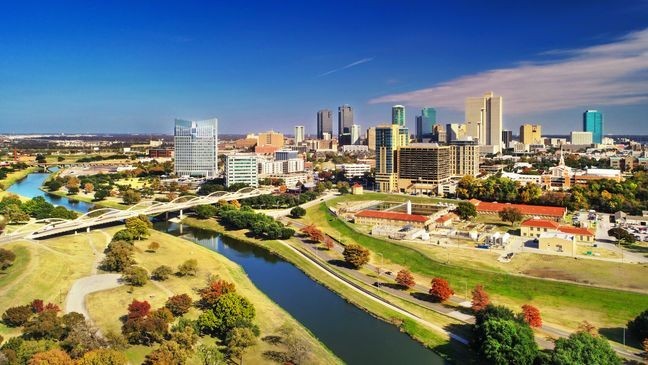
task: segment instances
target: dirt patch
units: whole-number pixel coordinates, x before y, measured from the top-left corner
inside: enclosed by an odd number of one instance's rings
[[[529,269],[522,272],[523,274],[535,277],[542,278],[546,278],[571,281],[575,282],[579,282],[581,280],[575,276],[558,269],[539,268],[537,269]]]

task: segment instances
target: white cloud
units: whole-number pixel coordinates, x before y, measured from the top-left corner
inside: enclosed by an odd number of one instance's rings
[[[432,106],[457,110],[463,110],[465,97],[476,96],[492,90],[498,95],[504,96],[506,113],[515,114],[523,114],[577,107],[611,105],[628,105],[648,103],[648,29],[640,31],[631,33],[615,42],[579,49],[555,51],[551,54],[565,55],[563,59],[540,63],[526,62],[511,68],[495,69],[461,77],[426,88],[408,92],[388,95],[372,99],[369,103],[400,103],[415,107]]]
[[[368,58],[364,58],[346,65],[329,71],[323,73],[317,76],[320,77],[325,76],[336,72],[356,66],[362,64],[372,61],[375,58],[372,57]]]

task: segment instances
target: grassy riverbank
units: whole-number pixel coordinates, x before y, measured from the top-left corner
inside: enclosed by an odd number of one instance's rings
[[[310,261],[279,242],[272,240],[258,240],[246,236],[247,230],[228,230],[213,219],[201,220],[187,216],[182,222],[190,226],[220,233],[223,235],[261,247],[293,264],[307,275],[336,293],[349,302],[366,311],[372,315],[395,325],[419,342],[446,358],[457,363],[465,363],[471,361],[472,355],[468,348],[455,341],[451,341],[447,335],[427,328],[380,304],[368,299],[363,295],[325,274]],[[389,300],[405,307],[412,312],[428,316],[429,321],[450,329],[455,326],[455,322],[447,317],[425,310],[390,296]],[[382,295],[373,288],[368,289]]]
[[[25,169],[19,170],[8,174],[5,179],[0,180],[0,190],[5,190],[18,181],[24,178],[31,173],[37,171],[38,167],[32,166]]]
[[[343,237],[345,243],[358,243],[383,256],[385,260],[396,265],[409,268],[427,281],[436,276],[444,277],[457,289],[467,286],[471,288],[478,284],[483,284],[496,302],[518,308],[523,304],[532,303],[540,308],[544,318],[547,322],[574,328],[583,320],[587,320],[602,328],[612,328],[622,326],[629,320],[648,307],[648,295],[617,290],[612,290],[511,275],[501,272],[483,270],[443,263],[430,257],[418,249],[375,238],[359,232],[330,214],[324,203],[308,209],[307,219],[335,237]]]
[[[123,204],[116,200],[112,200],[104,199],[106,200],[95,201],[92,196],[81,194],[70,195],[63,191],[54,191],[44,190],[41,186],[41,190],[50,194],[70,199],[84,202],[102,207],[108,208],[112,208],[122,210],[128,209],[131,206]]]
[[[333,354],[304,327],[257,288],[252,283],[242,268],[220,254],[186,240],[153,230],[150,239],[135,242],[135,261],[150,272],[162,264],[175,268],[187,259],[197,259],[199,272],[195,277],[179,277],[173,276],[162,282],[150,282],[142,287],[121,287],[89,295],[86,299],[89,312],[96,325],[104,331],[120,331],[121,324],[119,317],[124,314],[129,303],[134,299],[149,301],[154,308],[162,306],[170,295],[186,293],[197,300],[196,289],[205,286],[208,275],[217,275],[224,279],[235,283],[237,292],[246,297],[255,305],[257,316],[256,322],[260,328],[262,337],[269,335],[277,335],[277,329],[284,324],[292,326],[297,332],[298,337],[306,341],[311,349],[309,363],[318,364],[335,364],[341,361]],[[263,356],[264,351],[281,351],[283,347],[260,341],[245,354],[245,363],[269,363]],[[127,353],[132,363],[140,363],[151,349],[137,346],[129,349]],[[153,241],[158,242],[161,247],[155,252],[148,252],[147,247]],[[195,320],[199,313],[195,308],[186,316]],[[199,364],[198,358],[192,358],[189,364]],[[211,341],[206,336],[200,341]]]

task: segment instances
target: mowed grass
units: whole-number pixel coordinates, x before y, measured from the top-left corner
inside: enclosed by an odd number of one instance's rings
[[[199,270],[195,277],[173,277],[160,283],[150,282],[144,286],[132,288],[125,286],[89,295],[86,299],[89,312],[95,324],[103,331],[120,331],[121,325],[120,316],[126,314],[126,309],[133,299],[146,300],[155,308],[163,306],[169,296],[185,293],[198,300],[196,290],[205,286],[209,275],[217,275],[223,279],[234,282],[238,293],[246,297],[256,306],[256,321],[261,331],[261,337],[277,334],[277,329],[285,323],[294,327],[299,337],[307,341],[312,349],[310,363],[327,364],[335,364],[341,362],[309,332],[285,311],[254,286],[241,267],[215,252],[186,240],[153,230],[150,239],[135,242],[136,251],[135,259],[139,265],[150,271],[161,265],[166,265],[176,269],[178,265],[189,259],[197,259]],[[282,351],[281,347],[271,345],[259,340],[257,344],[246,353],[244,360],[248,364],[265,363],[269,362],[261,355],[266,351]],[[143,348],[138,346],[128,349],[127,354],[132,363],[141,363],[144,357],[153,348]],[[146,251],[148,246],[153,241],[159,242],[161,246],[155,253]],[[194,309],[187,314],[187,318],[197,318],[199,311]],[[192,358],[189,364],[198,364],[198,358]],[[204,337],[200,341],[212,341],[209,337]]]
[[[455,341],[451,341],[447,335],[424,326],[419,325],[400,314],[372,300],[369,300],[363,295],[325,274],[310,261],[276,240],[258,240],[246,236],[247,230],[229,230],[222,226],[214,219],[199,220],[188,216],[182,222],[193,227],[214,231],[250,244],[260,246],[290,262],[311,278],[333,291],[349,302],[379,318],[395,325],[419,342],[446,358],[458,363],[468,363],[472,358],[472,354],[466,347]],[[455,325],[454,321],[449,318],[421,308],[417,306],[390,296],[390,300],[400,304],[431,322],[443,327]],[[300,249],[300,245],[294,238],[289,241],[293,247]],[[372,287],[364,286],[371,291],[382,294]]]
[[[110,197],[100,201],[94,201],[94,194],[86,194],[82,192],[78,194],[73,195],[69,195],[63,191],[51,191],[45,190],[47,193],[66,198],[80,201],[96,205],[102,207],[109,208],[113,208],[121,210],[129,209],[129,205],[121,204],[121,199],[115,198]]]
[[[93,252],[89,244],[90,241],[104,242],[105,238],[99,231],[91,233],[60,237],[34,242],[22,241],[12,242],[2,246],[15,252],[17,257],[15,263],[8,269],[4,275],[0,275],[0,313],[4,312],[7,308],[30,303],[34,299],[41,299],[47,302],[52,302],[63,308],[65,297],[74,280],[90,274],[92,263],[94,259]],[[12,336],[19,334],[19,331],[0,326],[0,334]]]
[[[324,203],[308,209],[308,218],[314,223],[335,236],[338,232],[346,243],[354,242],[365,246],[373,252],[382,254],[386,260],[398,265],[409,268],[414,272],[427,278],[438,277],[446,278],[458,291],[466,285],[471,288],[478,284],[482,284],[496,302],[518,308],[525,303],[531,303],[539,307],[546,321],[552,323],[574,328],[583,320],[587,320],[600,327],[616,327],[625,325],[627,321],[648,308],[648,295],[624,291],[595,288],[573,284],[510,275],[503,273],[445,264],[432,259],[416,249],[378,239],[358,232],[330,214]]]
[[[0,180],[0,189],[8,189],[12,185],[18,181],[24,178],[29,174],[37,170],[37,167],[28,167],[28,168],[17,171],[7,174],[7,178]]]

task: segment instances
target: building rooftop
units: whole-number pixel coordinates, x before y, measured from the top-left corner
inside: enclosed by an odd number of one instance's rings
[[[405,221],[412,221],[424,223],[430,219],[428,217],[421,215],[411,214],[396,212],[381,211],[371,210],[363,210],[354,215],[357,217],[373,218],[394,220]]]
[[[516,208],[523,214],[529,216],[533,216],[535,215],[542,216],[563,217],[566,212],[566,208],[562,207],[544,206],[520,204],[489,202],[485,202],[475,199],[471,199],[470,202],[475,205],[478,211],[497,213],[508,207]]]
[[[558,229],[560,232],[569,234],[578,235],[594,236],[594,234],[589,230],[585,228],[580,227],[566,226],[560,226]]]
[[[545,228],[558,229],[559,225],[559,224],[553,221],[545,220],[541,219],[531,218],[521,223],[521,226],[530,227]]]

